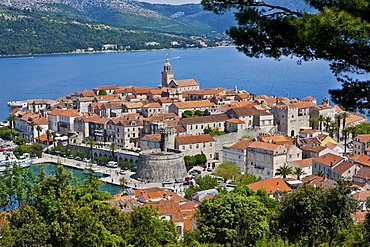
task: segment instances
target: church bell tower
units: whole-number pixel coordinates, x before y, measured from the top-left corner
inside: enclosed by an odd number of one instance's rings
[[[164,65],[164,70],[162,72],[162,88],[164,87],[168,87],[168,85],[174,78],[174,74],[172,70],[172,67],[170,63],[168,57]]]

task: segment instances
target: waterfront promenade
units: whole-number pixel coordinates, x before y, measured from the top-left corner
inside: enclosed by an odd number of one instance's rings
[[[90,168],[96,169],[100,169],[106,176],[100,179],[108,183],[116,185],[120,185],[120,180],[123,176],[126,181],[126,186],[135,189],[140,189],[154,187],[162,187],[162,183],[148,183],[144,181],[139,181],[134,178],[135,173],[129,170],[125,171],[125,174],[120,174],[120,168],[111,168],[107,167],[76,160],[65,158],[59,156],[47,154],[43,153],[43,157],[38,159],[34,160],[33,164],[48,163],[56,163],[60,162],[64,166],[82,170]],[[173,184],[164,188],[166,188],[174,190],[179,189],[179,184]]]

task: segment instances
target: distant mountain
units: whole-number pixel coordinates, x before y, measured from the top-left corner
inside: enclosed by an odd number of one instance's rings
[[[87,21],[95,21],[120,26],[125,28],[147,30],[171,33],[192,34],[222,33],[230,26],[235,24],[235,19],[232,13],[221,15],[217,15],[204,10],[200,4],[173,5],[153,4],[127,0],[0,0],[1,3],[8,7],[35,12],[44,12],[61,17],[72,18]]]

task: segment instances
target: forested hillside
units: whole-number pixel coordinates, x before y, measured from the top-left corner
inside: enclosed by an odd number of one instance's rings
[[[184,47],[188,44],[194,44],[195,42],[186,37],[170,34],[165,34],[139,30],[129,30],[119,27],[91,22],[82,22],[65,18],[52,17],[35,13],[26,13],[22,11],[14,10],[9,10],[5,8],[0,8],[0,55],[46,53],[69,52],[79,49],[85,49],[89,47],[100,50],[103,44],[117,44],[119,49],[124,49],[128,47],[135,50],[138,49],[167,48],[172,47],[170,42],[175,40],[180,44],[176,47]],[[149,46],[144,43],[156,41],[159,45]]]

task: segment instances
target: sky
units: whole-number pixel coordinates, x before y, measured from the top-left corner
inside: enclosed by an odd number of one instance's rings
[[[176,5],[188,3],[199,3],[202,1],[200,0],[137,0],[139,1],[151,3],[160,3]]]

